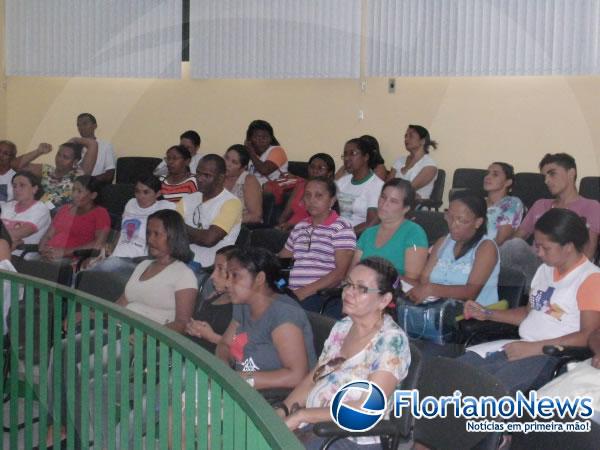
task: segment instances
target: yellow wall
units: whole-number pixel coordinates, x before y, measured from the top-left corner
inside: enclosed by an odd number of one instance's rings
[[[183,80],[158,80],[8,77],[7,116],[6,136],[15,141],[21,151],[29,150],[42,141],[58,144],[76,134],[75,119],[77,112],[88,111],[94,113],[99,121],[98,135],[113,142],[119,155],[160,155],[169,144],[175,143],[180,132],[189,128],[197,129],[203,137],[202,150],[221,153],[228,145],[243,141],[246,126],[252,119],[261,118],[270,121],[292,160],[305,160],[314,152],[325,151],[335,156],[337,164],[345,140],[364,133],[373,134],[380,140],[384,156],[389,163],[403,151],[403,134],[407,123],[417,123],[428,127],[441,148],[432,154],[441,167],[451,174],[456,167],[485,167],[493,160],[511,161],[518,171],[536,171],[538,161],[545,152],[567,151],[577,158],[581,176],[599,174],[600,152],[600,77],[398,78],[395,95],[387,93],[387,79],[367,79],[365,93],[357,80],[206,81],[189,79],[185,75]],[[364,111],[364,120],[358,120],[359,109]]]
[[[0,139],[4,139],[7,134],[6,123],[6,108],[7,104],[6,97],[6,88],[5,65],[5,48],[4,41],[5,37],[4,26],[4,1],[0,0]]]
[[[306,160],[312,153],[325,151],[333,155],[339,165],[343,143],[349,138],[368,133],[379,138],[388,166],[403,150],[403,133],[409,122],[427,126],[441,147],[432,155],[450,176],[456,167],[485,167],[495,159],[513,163],[518,171],[536,171],[539,159],[547,152],[565,151],[574,155],[578,162],[580,176],[599,175],[600,163],[600,77],[529,77],[397,78],[395,95],[387,92],[387,79],[375,78],[367,79],[364,91],[359,80],[210,80],[190,80],[186,63],[182,80],[171,80],[11,77],[4,77],[4,29],[0,33],[0,137],[13,140],[21,152],[30,150],[43,141],[57,145],[76,134],[75,119],[78,112],[89,111],[96,115],[99,123],[98,136],[112,141],[119,156],[132,155],[162,155],[167,146],[177,142],[179,133],[190,128],[198,130],[203,138],[202,151],[223,153],[227,146],[243,141],[246,127],[251,120],[261,118],[270,121],[292,160]],[[0,0],[0,24],[4,24],[4,0]],[[363,111],[364,119],[359,121],[359,111]]]

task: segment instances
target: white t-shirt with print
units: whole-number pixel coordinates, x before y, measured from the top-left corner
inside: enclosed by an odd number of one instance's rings
[[[353,227],[365,222],[367,217],[367,210],[370,208],[377,208],[379,198],[384,182],[372,172],[370,178],[360,184],[352,184],[352,174],[348,174],[336,181],[338,192],[337,197],[340,209],[340,215],[350,221]]]
[[[181,201],[177,204],[177,209],[183,208],[182,214],[187,225],[194,228],[206,230],[212,225],[218,226],[227,233],[223,239],[210,248],[194,244],[189,245],[194,254],[194,261],[199,262],[202,267],[208,267],[214,264],[215,255],[217,250],[228,245],[234,245],[240,232],[242,211],[241,200],[224,188],[223,191],[215,197],[203,203],[201,191],[183,195]]]
[[[35,232],[22,240],[26,244],[38,244],[41,238],[43,237],[50,225],[51,219],[49,209],[41,202],[37,201],[24,211],[16,212],[17,201],[14,200],[3,205],[0,217],[8,231],[14,230],[26,224],[30,224],[34,226]]]
[[[154,204],[147,208],[141,208],[138,203],[136,198],[132,198],[127,203],[122,216],[121,229],[119,240],[115,249],[111,256],[134,258],[147,255],[146,228],[148,216],[156,211],[164,209],[175,209],[175,203],[165,200],[157,200]]]
[[[402,173],[401,169],[405,166],[406,162],[407,156],[402,156],[394,162],[393,167],[396,173],[396,177],[412,182],[424,168],[432,166],[437,168],[437,164],[429,154],[425,154],[420,160],[416,162],[414,166],[409,169],[406,173]],[[416,192],[422,199],[429,199],[436,179],[437,179],[437,172],[435,177],[426,185],[418,189]]]
[[[163,159],[157,166],[154,170],[154,175],[158,177],[164,176],[168,176],[168,170],[167,165],[165,160]],[[195,175],[200,159],[201,160],[204,155],[199,153],[192,156],[189,166],[190,172]]]
[[[16,173],[13,169],[9,169],[6,173],[0,176],[0,205],[4,202],[8,202],[13,200],[13,194],[12,179]]]

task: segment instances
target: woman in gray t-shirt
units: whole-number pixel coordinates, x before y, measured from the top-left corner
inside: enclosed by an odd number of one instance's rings
[[[230,363],[250,385],[258,389],[279,388],[294,388],[313,366],[316,360],[311,327],[305,312],[298,303],[289,297],[278,292],[276,281],[279,276],[279,265],[276,257],[264,248],[237,249],[228,256],[228,290],[233,306],[232,320],[217,347],[216,354],[222,359]]]

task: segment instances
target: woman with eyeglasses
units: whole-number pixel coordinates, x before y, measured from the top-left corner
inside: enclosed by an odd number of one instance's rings
[[[296,386],[313,366],[316,358],[314,348],[312,330],[306,314],[296,301],[281,292],[278,285],[280,267],[277,258],[268,250],[260,248],[234,249],[229,255],[227,263],[227,291],[233,305],[232,320],[216,346],[216,355],[229,364],[255,389],[292,388]]]
[[[359,138],[368,145],[371,146],[373,156],[373,160],[371,166],[375,174],[382,180],[386,180],[388,172],[385,166],[385,161],[380,152],[380,148],[378,140],[374,136],[370,135],[364,135]],[[335,174],[335,179],[338,180],[339,179],[348,173],[348,172],[343,164]]]
[[[413,287],[407,294],[412,301],[418,304],[429,298],[450,298],[462,301],[473,300],[482,305],[488,305],[498,302],[497,286],[500,264],[498,249],[494,241],[486,236],[486,221],[487,207],[484,199],[475,195],[467,194],[458,197],[451,201],[446,216],[450,233],[439,239],[433,246],[425,268],[420,277],[420,283]]]
[[[318,177],[307,181],[303,198],[309,217],[296,225],[290,234],[284,248],[278,255],[283,258],[293,258],[294,262],[290,275],[289,285],[305,309],[312,311],[319,312],[324,300],[317,292],[323,289],[337,287],[347,274],[356,245],[356,238],[352,227],[348,220],[340,216],[332,209],[336,199],[336,186],[332,178]],[[325,313],[339,318],[339,305],[331,302],[332,307]]]
[[[331,421],[329,406],[339,388],[350,382],[358,380],[368,380],[377,384],[389,400],[397,385],[406,377],[411,359],[408,339],[405,334],[389,315],[383,313],[396,294],[399,276],[392,264],[382,258],[374,257],[365,259],[352,269],[343,286],[343,311],[348,316],[336,323],[324,345],[324,349],[315,367],[282,403],[275,405],[278,413],[309,449],[319,449],[325,438],[318,438],[312,432],[312,423]],[[340,441],[330,448],[381,449],[379,437],[357,437]],[[347,399],[358,407],[365,400],[351,391],[347,393]],[[388,402],[388,417],[393,403]]]
[[[353,227],[357,236],[366,228],[375,224],[377,217],[377,203],[384,182],[372,171],[373,152],[372,148],[364,139],[356,138],[350,140],[345,144],[342,156],[345,169],[349,173],[336,181],[338,189],[338,202],[341,216],[349,220]]]
[[[165,161],[167,166],[168,174],[160,178],[161,182],[161,190],[164,199],[176,203],[180,201],[183,195],[197,192],[197,182],[195,174],[190,173],[189,167],[191,160],[191,155],[189,150],[185,147],[181,145],[176,145],[169,148],[166,153]]]
[[[381,223],[365,230],[358,241],[357,250],[354,255],[353,264],[367,257],[378,256],[386,259],[392,263],[400,275],[413,282],[418,279],[426,264],[428,252],[428,241],[425,231],[417,224],[405,218],[414,207],[415,199],[415,190],[407,180],[396,178],[385,182],[379,198],[377,214]]]

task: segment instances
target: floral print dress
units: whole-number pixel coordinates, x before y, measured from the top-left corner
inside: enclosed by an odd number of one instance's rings
[[[378,371],[386,371],[392,374],[399,384],[407,375],[411,359],[410,354],[409,341],[403,330],[386,314],[381,328],[361,351],[345,361],[337,368],[321,379],[317,381],[307,398],[306,407],[312,408],[328,407],[338,389],[349,382],[368,379],[371,374]],[[336,323],[324,345],[324,349],[317,363],[317,368],[340,356],[341,347],[353,323],[350,317],[347,317]],[[362,437],[351,439],[361,445],[380,443],[379,437]],[[388,399],[387,411],[385,417],[389,417],[393,402]],[[348,400],[353,400],[358,397],[353,398],[350,391],[347,396]]]

